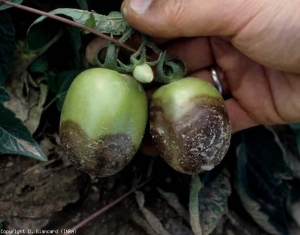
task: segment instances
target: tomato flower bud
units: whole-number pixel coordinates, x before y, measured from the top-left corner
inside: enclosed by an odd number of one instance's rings
[[[154,77],[154,75],[152,69],[148,64],[144,63],[136,66],[133,71],[133,77],[137,80],[142,83],[149,83],[153,81]]]

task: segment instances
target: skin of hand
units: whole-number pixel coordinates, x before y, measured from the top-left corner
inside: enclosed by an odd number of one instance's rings
[[[230,93],[232,97],[226,100],[226,104],[231,121],[233,133],[248,128],[258,125],[267,125],[284,124],[300,122],[300,74],[300,1],[272,0],[253,1],[249,0],[213,0],[207,1],[195,0],[125,0],[122,5],[121,10],[125,19],[131,26],[148,35],[155,37],[157,42],[172,56],[177,56],[184,60],[188,69],[188,75],[199,77],[212,82],[210,73],[207,67],[217,63],[219,76],[226,93]]]

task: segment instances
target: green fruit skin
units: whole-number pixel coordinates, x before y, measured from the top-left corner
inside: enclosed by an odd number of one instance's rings
[[[149,65],[144,63],[145,64],[138,65],[134,68],[133,75],[133,77],[137,80],[142,83],[149,83],[153,81],[154,77],[154,75],[152,69]]]
[[[154,92],[151,99],[150,108],[150,129],[153,141],[160,154],[169,165],[179,172],[187,174],[198,174],[211,169],[221,162],[229,148],[231,136],[231,126],[224,100],[215,87],[200,78],[188,77],[163,86]]]
[[[84,71],[75,78],[69,89],[65,99],[61,115],[60,124],[60,136],[62,145],[65,152],[74,166],[78,169],[86,172],[92,176],[97,177],[103,177],[112,175],[118,172],[126,166],[134,156],[138,149],[142,140],[146,126],[148,113],[147,100],[145,92],[141,84],[131,77],[112,70],[100,68],[93,68]]]

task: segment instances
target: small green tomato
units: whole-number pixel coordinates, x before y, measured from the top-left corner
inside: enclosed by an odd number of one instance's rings
[[[71,85],[66,96],[61,114],[60,127],[60,135],[62,146],[65,152],[74,166],[78,169],[86,172],[92,176],[102,177],[113,175],[125,167],[130,161],[138,150],[143,137],[147,121],[147,100],[145,92],[140,84],[133,78],[108,69],[100,68],[93,68],[85,71],[77,76]]]
[[[198,174],[202,172],[211,170],[223,159],[229,147],[231,136],[231,128],[228,113],[224,101],[222,97],[214,86],[207,82],[198,78],[189,77],[163,86],[154,92],[150,106],[150,129],[154,143],[160,154],[168,164],[178,171],[187,174]]]
[[[142,83],[149,83],[153,81],[154,77],[154,75],[152,69],[148,64],[144,63],[139,65],[138,65],[134,68],[133,73],[133,77],[137,80]]]

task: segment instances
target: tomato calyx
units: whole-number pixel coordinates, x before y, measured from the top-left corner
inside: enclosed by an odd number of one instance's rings
[[[169,57],[166,53],[161,50],[153,43],[149,39],[146,35],[142,34],[142,41],[137,51],[131,55],[129,59],[130,63],[126,64],[121,61],[118,56],[119,54],[120,48],[112,42],[109,43],[101,47],[98,51],[96,55],[96,64],[101,68],[105,68],[110,69],[116,71],[120,73],[128,73],[132,74],[135,79],[142,83],[149,83],[153,81],[166,84],[175,81],[182,79],[186,73],[186,66],[184,62],[178,58],[173,58]],[[150,60],[150,62],[146,52],[147,47],[151,50],[158,55],[158,59],[154,61]],[[133,34],[134,30],[130,30],[118,40],[125,42]],[[105,61],[101,60],[101,56],[106,49]],[[152,68],[156,66],[156,70]]]
[[[177,58],[170,58],[166,55],[165,51],[162,55],[157,67],[157,75],[156,81],[160,83],[165,83],[165,84],[180,80],[184,77],[187,71],[186,65],[185,64],[181,59]]]

